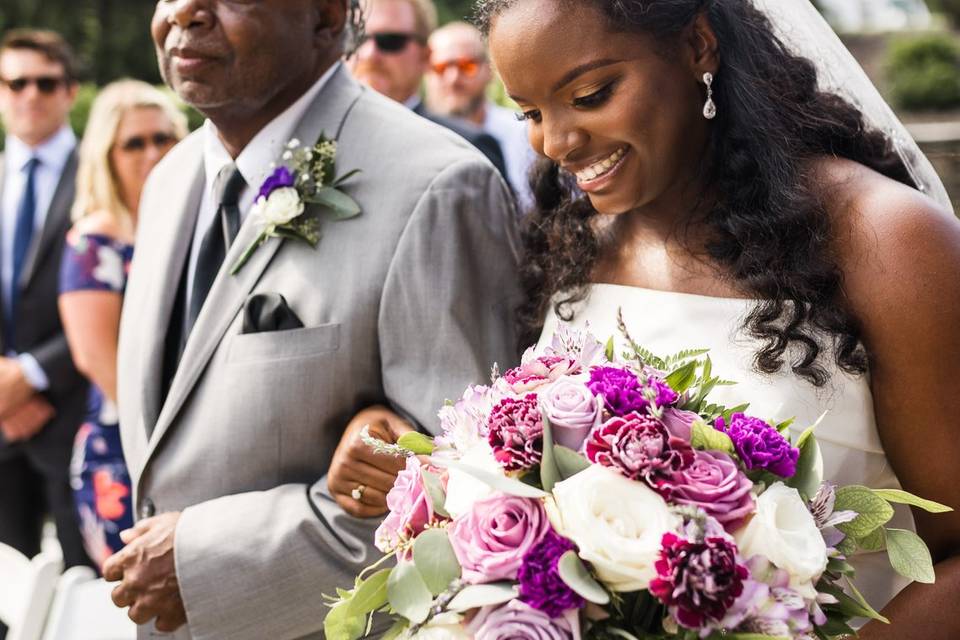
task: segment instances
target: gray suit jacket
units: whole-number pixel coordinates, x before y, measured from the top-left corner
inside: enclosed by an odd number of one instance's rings
[[[282,639],[321,636],[324,603],[320,594],[331,594],[379,555],[371,545],[377,521],[348,518],[329,496],[324,475],[347,420],[363,406],[383,401],[432,431],[444,399],[457,397],[469,383],[484,382],[494,360],[508,367],[516,358],[511,312],[517,300],[517,244],[508,188],[489,163],[462,139],[357,84],[341,68],[324,87],[296,130],[296,138],[311,142],[322,132],[339,137],[338,168],[362,170],[344,188],[361,205],[362,215],[347,221],[323,223],[323,239],[315,249],[298,242],[269,240],[235,277],[225,272],[257,233],[248,216],[192,330],[165,403],[159,399],[165,333],[191,238],[203,184],[202,139],[194,134],[169,153],[152,175],[143,196],[137,246],[125,302],[120,338],[119,394],[123,443],[135,488],[134,503],[141,512],[183,510],[175,538],[177,572],[189,623],[176,638]],[[241,335],[242,309],[250,294],[280,292],[305,325],[302,329]]]

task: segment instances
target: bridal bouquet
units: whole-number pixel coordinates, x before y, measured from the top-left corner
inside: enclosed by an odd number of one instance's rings
[[[660,359],[634,343],[620,326],[631,348],[620,358],[588,333],[562,328],[541,356],[528,351],[519,367],[493,377],[491,385],[468,388],[460,400],[440,410],[443,433],[434,439],[409,433],[394,446],[370,440],[379,451],[409,457],[387,499],[389,513],[375,535],[385,558],[360,574],[351,590],[339,589],[324,623],[328,640],[353,639],[370,632],[376,612],[396,621],[387,638],[568,640],[573,639],[824,639],[855,633],[849,622],[856,617],[884,620],[859,594],[848,559],[854,552],[886,550],[894,570],[916,581],[933,582],[934,574],[929,550],[914,532],[886,527],[894,512],[891,503],[904,503],[938,513],[949,508],[899,491],[822,483],[822,463],[813,426],[791,443],[787,427],[750,414],[746,405],[729,408],[710,403],[710,391],[726,382],[713,375],[706,351],[690,351]]]

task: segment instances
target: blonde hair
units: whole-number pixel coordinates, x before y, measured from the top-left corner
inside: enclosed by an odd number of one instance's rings
[[[438,23],[438,14],[436,6],[432,0],[402,0],[410,5],[414,13],[416,34],[425,42],[437,27]],[[378,0],[365,0],[364,12],[370,12]]]
[[[116,81],[103,88],[94,100],[79,151],[76,198],[72,210],[72,217],[74,221],[94,212],[105,211],[120,222],[125,224],[130,221],[131,213],[121,199],[110,157],[122,117],[131,110],[142,108],[155,108],[161,110],[172,124],[174,136],[181,140],[188,132],[186,116],[179,110],[171,98],[156,88],[142,81],[126,79]]]

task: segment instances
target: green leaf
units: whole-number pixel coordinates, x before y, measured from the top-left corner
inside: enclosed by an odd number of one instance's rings
[[[887,523],[894,516],[894,511],[887,501],[874,494],[871,489],[857,485],[852,485],[839,488],[836,493],[835,511],[850,510],[857,512],[858,516],[850,522],[837,525],[838,529],[847,535],[859,540],[871,534],[879,527]]]
[[[815,496],[823,480],[823,461],[820,448],[812,427],[803,432],[798,442],[799,455],[794,476],[786,480],[786,485],[795,488],[808,500]]]
[[[422,623],[428,616],[432,603],[433,597],[414,563],[409,561],[400,561],[393,570],[388,581],[387,587],[389,603],[393,610],[416,624]]]
[[[849,590],[849,594],[843,593],[843,595],[853,601],[857,606],[859,610],[854,612],[853,615],[859,617],[865,617],[877,620],[890,625],[889,619],[877,612],[866,600],[852,581],[846,578],[845,582]],[[841,596],[841,605],[844,601]]]
[[[554,446],[551,423],[545,411],[541,411],[542,421],[542,447],[543,451],[540,466],[540,475],[541,485],[545,491],[549,492],[553,490],[554,485],[562,479],[561,474],[557,465],[554,453]]]
[[[574,451],[564,446],[555,444],[553,448],[554,456],[561,478],[565,480],[590,467],[591,465],[587,459]]]
[[[931,584],[935,582],[935,574],[930,553],[926,545],[920,537],[912,531],[897,529],[886,529],[887,552],[892,566],[900,575],[921,583]]]
[[[853,576],[855,573],[855,568],[848,562],[838,557],[828,559],[827,570],[830,574],[848,575]]]
[[[461,590],[450,602],[447,608],[452,611],[461,612],[490,605],[497,605],[517,597],[519,592],[517,585],[507,582],[495,582],[493,583],[470,585]]]
[[[378,609],[387,603],[387,583],[392,569],[383,569],[375,573],[361,583],[356,589],[353,596],[348,602],[348,608],[347,617],[362,616]]]
[[[432,438],[419,432],[412,431],[403,434],[397,441],[398,445],[417,455],[431,455],[434,450],[434,443]]]
[[[858,545],[856,540],[852,537],[848,536],[837,546],[837,550],[846,557],[850,557],[857,551]]]
[[[610,336],[606,344],[605,351],[605,356],[608,361],[613,362],[615,357],[615,344],[613,336]]]
[[[777,430],[781,435],[785,435],[789,431],[789,427],[795,422],[795,418],[791,418],[776,425]],[[800,447],[799,446],[799,440],[796,446]]]
[[[666,376],[665,381],[671,388],[679,394],[683,393],[693,385],[696,380],[696,374],[698,366],[698,361],[691,361],[686,364],[676,369]]]
[[[691,444],[695,449],[720,451],[733,454],[735,451],[733,443],[729,436],[707,424],[702,420],[697,420],[692,423]]]
[[[856,637],[856,631],[845,622],[844,621],[832,618],[828,618],[827,622],[823,625],[819,626],[818,629],[830,637],[843,636],[851,636]]]
[[[414,562],[425,584],[433,595],[437,595],[447,589],[452,581],[460,577],[462,569],[449,541],[447,531],[443,529],[429,529],[418,536],[415,540],[413,548],[413,556]]]
[[[944,513],[954,511],[951,507],[929,500],[924,499],[902,490],[888,489],[882,489],[880,490],[873,490],[875,494],[889,502],[910,505],[931,513]]]
[[[340,176],[334,180],[332,186],[338,187],[350,178],[362,172],[362,169],[354,169]]]
[[[408,624],[407,620],[400,619],[396,621],[383,635],[379,640],[394,640],[400,637],[407,628]]]
[[[774,636],[758,633],[724,633],[717,635],[710,635],[710,640],[718,639],[716,640],[790,640],[790,638],[783,636]]]
[[[358,616],[350,615],[349,601],[345,601],[333,607],[324,618],[324,627],[325,637],[329,640],[358,640],[363,634],[366,625],[365,616]]]
[[[860,549],[869,552],[878,552],[884,550],[886,547],[886,539],[884,527],[878,527],[875,531],[857,541]]]
[[[446,497],[440,477],[424,468],[421,468],[421,474],[423,485],[434,512],[439,515],[446,518],[450,518],[450,514],[445,510],[445,501]]]
[[[336,219],[343,220],[355,217],[360,214],[361,210],[359,206],[354,200],[344,193],[333,187],[324,187],[304,199],[307,201],[324,207],[330,211]]]
[[[513,496],[531,498],[546,498],[549,494],[538,488],[509,477],[498,475],[454,460],[432,458],[433,463],[437,466],[458,470],[471,476],[485,483],[493,489]]]
[[[609,594],[590,574],[575,551],[569,550],[562,555],[557,566],[560,577],[572,590],[588,601],[601,605],[609,604],[610,598]]]

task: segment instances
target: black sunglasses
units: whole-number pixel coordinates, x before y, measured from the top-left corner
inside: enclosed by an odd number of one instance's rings
[[[425,40],[417,35],[408,33],[392,32],[386,32],[382,33],[366,34],[361,38],[360,44],[372,39],[377,49],[384,53],[398,53],[405,49],[410,41],[413,40],[425,45]]]
[[[26,89],[30,84],[35,84],[40,93],[49,95],[55,92],[61,85],[65,85],[68,81],[62,76],[39,76],[35,77],[23,77],[1,81],[15,93],[19,93]]]
[[[152,145],[159,148],[163,148],[176,142],[176,138],[172,135],[167,133],[156,133],[149,136],[133,136],[122,142],[119,146],[123,151],[132,152],[137,152],[145,150],[148,144],[152,143]]]

